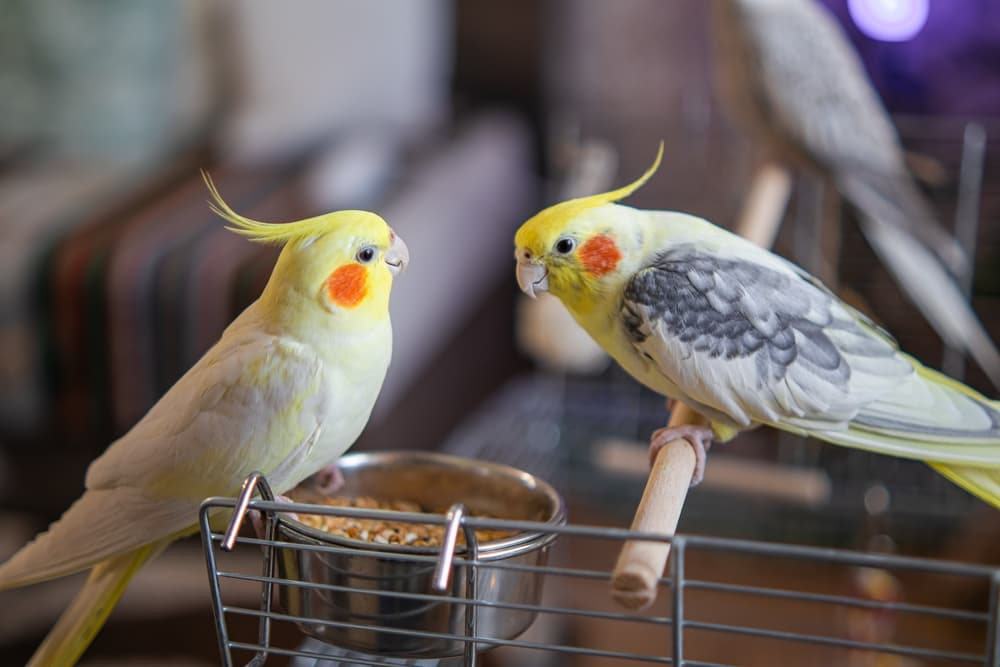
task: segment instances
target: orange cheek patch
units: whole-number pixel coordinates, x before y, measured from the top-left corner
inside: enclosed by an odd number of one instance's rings
[[[329,276],[326,282],[327,293],[331,301],[341,307],[350,308],[359,304],[367,294],[367,271],[362,265],[352,263],[340,266]]]
[[[588,272],[599,277],[611,272],[615,269],[622,256],[614,241],[610,236],[602,234],[591,238],[579,248],[578,255],[581,262]]]

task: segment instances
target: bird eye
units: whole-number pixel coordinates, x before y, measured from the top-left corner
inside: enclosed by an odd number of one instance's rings
[[[368,264],[372,262],[376,256],[377,252],[373,246],[365,246],[359,250],[356,256],[357,261],[362,264]]]
[[[576,242],[574,239],[567,237],[561,237],[555,244],[554,249],[561,254],[569,254],[576,248]]]

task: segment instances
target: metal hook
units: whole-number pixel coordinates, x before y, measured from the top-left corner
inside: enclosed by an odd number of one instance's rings
[[[261,497],[267,501],[274,501],[274,496],[266,479],[262,473],[255,471],[250,474],[244,482],[235,507],[232,517],[222,541],[221,548],[228,552],[233,550],[240,529],[255,491],[259,489]]]
[[[465,512],[464,504],[456,503],[450,507],[446,515],[448,520],[442,544],[440,557],[435,568],[432,583],[432,587],[435,592],[443,593],[449,589],[453,559],[455,554],[458,535]]]

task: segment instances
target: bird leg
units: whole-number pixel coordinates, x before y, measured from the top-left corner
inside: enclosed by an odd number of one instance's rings
[[[668,443],[680,439],[686,440],[694,450],[696,458],[695,468],[692,475],[691,486],[699,484],[703,479],[708,450],[713,442],[714,434],[710,427],[697,425],[686,424],[675,426],[666,426],[655,431],[650,438],[649,457],[650,465],[653,465],[660,450]]]
[[[321,469],[310,477],[310,482],[315,491],[323,495],[332,495],[342,488],[344,484],[344,477],[336,463],[331,463]]]

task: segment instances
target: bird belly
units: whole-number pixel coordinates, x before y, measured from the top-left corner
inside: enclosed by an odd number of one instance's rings
[[[627,347],[621,345],[618,349],[628,349],[624,354],[612,355],[622,368],[643,385],[652,390],[666,397],[682,402],[711,421],[714,425],[718,425],[717,431],[726,433],[744,428],[728,415],[718,409],[700,402],[687,395],[680,386],[665,374],[655,362],[644,357],[630,342]]]
[[[281,475],[287,479],[287,488],[291,488],[320,469],[332,463],[352,446],[366,426],[384,380],[391,351],[391,336],[379,341],[369,341],[368,354],[349,357],[351,361],[362,360],[352,368],[339,365],[328,364],[325,376],[327,386],[323,394],[326,398],[326,404],[317,411],[321,416],[314,429],[282,468]]]

